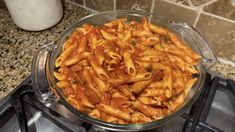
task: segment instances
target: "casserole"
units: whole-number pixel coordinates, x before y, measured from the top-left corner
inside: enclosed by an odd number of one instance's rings
[[[32,68],[32,77],[33,87],[36,95],[40,101],[44,102],[48,102],[59,101],[72,112],[84,121],[99,127],[110,130],[127,131],[134,131],[145,130],[157,127],[161,125],[178,116],[187,110],[197,99],[201,92],[204,85],[206,71],[216,62],[216,58],[211,48],[208,44],[200,35],[194,28],[187,24],[183,23],[169,23],[163,17],[159,16],[155,16],[152,14],[148,14],[132,11],[114,11],[110,12],[105,12],[91,15],[79,20],[74,23],[63,32],[59,38],[54,44],[46,45],[42,47],[38,50],[34,56]],[[79,111],[73,107],[67,102],[63,93],[56,85],[56,79],[53,75],[53,71],[56,69],[55,64],[56,59],[62,51],[62,47],[64,43],[68,38],[70,34],[74,31],[76,27],[80,26],[85,23],[96,25],[101,25],[110,21],[115,20],[119,18],[126,18],[130,21],[134,20],[139,21],[144,17],[148,19],[151,23],[159,25],[173,32],[188,46],[200,55],[203,56],[196,67],[199,72],[198,77],[198,81],[194,84],[185,100],[183,104],[172,113],[159,120],[141,124],[118,124],[110,123],[95,119]]]

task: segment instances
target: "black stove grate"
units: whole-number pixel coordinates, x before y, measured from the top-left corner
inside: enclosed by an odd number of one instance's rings
[[[27,124],[27,120],[26,115],[23,104],[26,103],[30,104],[33,107],[38,110],[48,119],[65,131],[72,132],[78,131],[83,132],[103,131],[86,123],[83,123],[80,125],[75,124],[71,121],[57,112],[51,109],[44,104],[37,100],[33,92],[31,82],[29,77],[22,83],[16,91],[14,91],[9,100],[9,103],[14,107],[17,117],[21,131],[23,132],[34,131]],[[211,80],[211,75],[207,74],[204,88],[201,94],[196,102],[192,107],[189,113],[185,113],[180,116],[185,120],[182,132],[224,132],[221,129],[206,122],[207,117],[209,112],[216,92],[218,88],[222,88],[226,90],[230,90],[235,97],[235,83],[231,80],[227,80],[217,77],[216,77]],[[0,111],[1,113],[1,108]]]

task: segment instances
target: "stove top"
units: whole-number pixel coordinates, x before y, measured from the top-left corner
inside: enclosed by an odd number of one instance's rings
[[[38,101],[34,94],[31,83],[30,77],[29,77],[21,84],[8,96],[0,102],[0,131],[3,132],[61,132],[85,132],[108,131],[91,125],[84,122],[78,118],[66,108],[59,102],[45,104]],[[215,77],[211,79],[211,75],[207,73],[206,82],[204,88],[200,96],[194,105],[186,112],[179,117],[172,120],[166,124],[161,127],[152,130],[148,130],[148,132],[217,132],[235,132],[235,83],[231,80]]]

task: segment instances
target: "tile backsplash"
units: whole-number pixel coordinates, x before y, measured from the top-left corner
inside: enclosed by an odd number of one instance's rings
[[[197,16],[197,12],[198,11],[187,8],[186,8],[183,6],[178,6],[174,4],[168,2],[164,0],[155,0],[155,4],[153,9],[153,13],[155,13],[157,15],[164,16],[164,18],[171,21],[184,22],[188,23],[192,25],[193,25],[195,20]]]
[[[151,10],[152,0],[116,0],[116,9],[119,10],[136,10],[145,12],[149,12],[150,14]]]
[[[90,8],[97,11],[116,10],[136,10],[144,12],[152,13],[154,14],[163,16],[170,21],[185,22],[190,24],[194,26],[205,38],[213,47],[218,57],[221,57],[234,63],[235,63],[235,4],[234,0],[71,0],[85,7]]]

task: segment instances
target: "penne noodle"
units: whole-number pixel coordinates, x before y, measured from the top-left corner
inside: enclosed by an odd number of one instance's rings
[[[85,108],[84,107],[82,103],[80,103],[82,102],[78,100],[80,99],[77,99],[75,95],[69,95],[67,99],[68,102],[73,105],[79,110],[84,111]]]
[[[176,46],[184,51],[187,55],[192,57],[193,59],[197,60],[201,58],[201,56],[194,52],[188,47],[186,46],[182,43],[180,41],[176,35],[172,33],[169,32],[168,34],[170,37],[170,38]]]
[[[89,114],[89,116],[94,117],[92,118],[100,119],[101,118],[100,111],[97,109],[93,109]]]
[[[94,52],[97,60],[100,65],[102,65],[105,59],[104,54],[102,50],[103,50],[99,45],[95,50]]]
[[[88,38],[89,43],[88,41],[88,43],[91,48],[94,49],[95,49],[97,45],[101,45],[102,43],[102,39],[100,43],[100,41],[98,42],[97,43],[98,39],[97,41],[97,36],[93,34],[89,35],[91,36],[87,36]]]
[[[163,98],[160,97],[162,96],[153,96],[155,97],[151,97],[156,101],[156,105],[161,106],[162,104]]]
[[[124,48],[127,44],[124,42],[118,39],[115,41],[115,44],[120,48]]]
[[[199,73],[193,65],[187,65],[186,67],[185,65],[185,70],[193,74],[198,74]]]
[[[103,30],[101,30],[101,32],[104,38],[105,39],[109,41],[111,41],[117,39],[117,37],[116,36],[109,33]]]
[[[159,37],[155,36],[152,36],[147,38],[145,37],[141,37],[141,43],[146,46],[152,46],[156,44],[158,44],[159,40],[160,40]]]
[[[119,32],[123,32],[124,31],[124,27],[123,22],[119,21],[116,23],[118,23],[118,27],[117,31]]]
[[[110,105],[111,104],[112,94],[108,92],[105,92],[103,95],[103,97],[101,103],[108,105]]]
[[[70,58],[66,59],[64,63],[66,66],[70,66],[75,64],[80,61],[86,58],[90,55],[92,54],[89,52],[84,52],[80,54],[78,54]]]
[[[140,92],[149,85],[152,81],[152,79],[150,79],[148,80],[135,82],[131,87],[131,91],[136,94],[138,94]]]
[[[124,62],[127,69],[127,73],[130,75],[135,76],[136,75],[136,71],[133,60],[132,59],[130,54],[126,49],[123,54]]]
[[[174,88],[174,84],[176,86],[182,87],[186,87],[185,86],[183,78],[182,72],[178,70],[174,70],[173,72],[173,76],[174,80],[173,86]]]
[[[62,50],[64,51],[67,50],[70,46],[74,45],[74,43],[72,39],[70,39],[68,40],[64,43]]]
[[[145,31],[150,32],[148,20],[145,18],[143,18],[142,21],[142,25]]]
[[[79,85],[73,84],[72,86],[75,90],[76,88],[77,94],[77,95],[80,99],[84,106],[91,108],[96,108],[94,106],[85,95],[82,89],[80,88],[82,87],[77,86]]]
[[[117,88],[126,96],[132,100],[135,100],[135,97],[132,93],[128,85],[122,85]]]
[[[169,69],[167,65],[166,67],[164,64],[156,62],[151,62],[150,64],[152,65],[153,69],[158,69],[162,70]],[[146,62],[145,61],[145,63],[146,63]]]
[[[153,46],[155,50],[160,51],[164,51],[164,48],[159,44],[157,44]]]
[[[121,109],[129,108],[132,104],[131,103],[131,102],[124,98],[117,97],[113,97],[112,100],[113,104],[116,104],[114,105]]]
[[[88,66],[89,66],[89,62],[86,60],[84,59],[82,60],[78,63],[82,68]],[[71,66],[71,68],[72,68],[72,67]]]
[[[157,81],[159,82],[153,82],[147,87],[152,88],[158,88],[156,89],[161,88],[163,87],[163,82],[161,81]]]
[[[139,123],[148,122],[152,121],[151,118],[150,118],[146,116],[142,113],[137,111],[136,111],[131,115],[132,117],[132,122],[135,123]]]
[[[140,31],[136,30],[132,30],[132,36],[137,37],[143,37],[149,34],[149,32],[145,31],[146,30]]]
[[[151,79],[152,76],[150,72],[142,71],[138,71],[140,72],[137,72],[136,76],[130,78],[129,81],[130,82],[134,82],[147,80]]]
[[[186,71],[185,70],[186,63],[180,58],[176,56],[171,55],[173,56],[168,56],[169,60],[173,63],[177,63],[176,64],[182,71]]]
[[[160,105],[158,100],[153,99],[149,97],[145,97],[142,96],[138,97],[138,100],[144,104],[149,105]]]
[[[112,94],[112,98],[122,98],[126,100],[128,100],[128,98],[122,95],[117,91]]]
[[[131,38],[131,29],[128,29],[128,30],[122,40],[124,42],[128,42]]]
[[[116,123],[118,122],[118,118],[115,117],[111,115],[107,114],[103,112],[101,112],[101,119],[107,122]]]
[[[183,103],[184,101],[184,94],[180,94],[180,95],[171,101],[167,102],[164,102],[164,103],[169,109],[170,110],[172,111],[179,107],[179,105]]]
[[[108,56],[112,59],[117,60],[121,60],[122,58],[117,52],[110,50],[106,52],[107,56]]]
[[[94,77],[94,81],[95,81],[98,87],[102,94],[103,93],[106,91],[107,91],[107,87],[105,83],[104,84],[103,80],[99,79],[98,77]]]
[[[159,108],[155,108],[148,105],[146,105],[138,101],[134,101],[133,103],[132,101],[133,106],[138,110],[143,113],[147,116],[152,117],[158,117],[162,116],[162,110]]]
[[[141,92],[140,96],[146,97],[151,96],[157,96],[163,94],[164,94],[164,89],[158,89],[152,88],[149,88],[145,89]]]
[[[118,25],[118,22],[122,22],[122,23],[127,21],[127,19],[125,18],[120,18],[118,19],[107,23],[103,24],[108,27],[112,27]]]
[[[131,117],[130,114],[129,114],[118,109],[114,108],[109,105],[106,105],[101,103],[101,105],[100,103],[97,107],[99,110],[111,115],[116,117],[119,118],[123,119],[127,121],[131,121]]]
[[[64,88],[70,86],[70,83],[66,81],[60,81],[55,84],[60,88]]]
[[[186,97],[188,95],[190,90],[195,83],[196,83],[197,79],[198,78],[194,78],[192,79],[191,79],[187,82],[186,87],[184,91]]]
[[[97,95],[97,97],[98,95],[100,99],[102,95],[100,90],[94,87],[96,86],[93,80],[91,79],[93,79],[91,73],[90,74],[90,69],[88,68],[84,68],[84,69],[82,74],[85,81],[89,88],[91,88]]]
[[[129,122],[127,122],[122,119],[118,119],[117,123],[120,124],[127,124]]]
[[[119,41],[123,40],[124,36],[125,36],[124,33],[117,33],[118,40],[117,38],[118,42]]]
[[[53,72],[53,74],[57,80],[61,81],[66,79],[67,76],[64,74],[57,72]]]
[[[78,49],[76,53],[79,54],[83,52],[83,50],[84,52],[87,46],[87,40],[85,36],[81,36],[80,40],[77,45],[78,45]]]
[[[162,35],[166,35],[167,31],[167,30],[163,28],[150,23],[149,22],[149,26],[148,26],[151,31],[158,34]]]
[[[62,53],[56,60],[55,62],[55,66],[57,67],[61,66],[61,65],[63,62],[71,53],[76,47],[76,45],[72,45],[64,51]]]
[[[163,84],[163,88],[165,91],[165,93],[166,97],[170,98],[172,95],[172,85],[173,81],[172,76],[172,69],[170,67],[166,67],[164,71]]]
[[[96,73],[100,79],[105,80],[106,80],[110,77],[108,75],[101,66],[93,55],[90,55],[88,58],[88,60],[90,63],[93,69]]]
[[[161,102],[168,100],[169,99],[165,96],[167,95],[162,94],[154,97],[153,98],[160,101]]]
[[[164,45],[164,50],[167,52],[174,54],[178,56],[184,60],[188,63],[190,64],[194,64],[195,62],[190,56],[186,54],[176,46],[167,44],[162,44],[163,47]]]
[[[76,27],[76,31],[77,31],[82,34],[84,35],[88,33],[88,30],[82,27],[78,27],[77,29]]]

